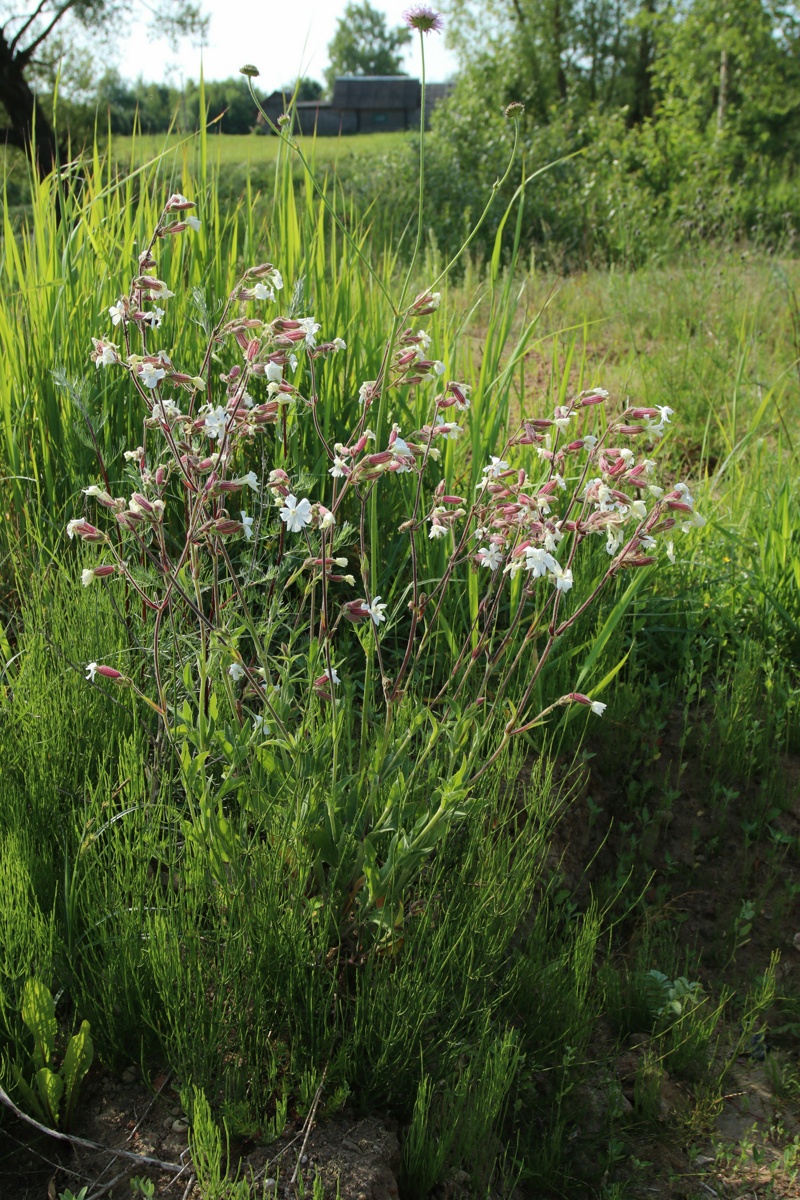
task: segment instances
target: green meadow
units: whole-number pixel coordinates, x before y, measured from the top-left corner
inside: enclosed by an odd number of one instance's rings
[[[0,1190],[4,1196],[96,1194],[118,1174],[111,1195],[167,1194],[171,1161],[198,1198],[259,1196],[336,1194],[303,1149],[310,1127],[380,1116],[398,1139],[397,1185],[403,1198],[793,1196],[798,1152],[800,992],[795,936],[800,926],[800,268],[795,258],[723,245],[633,269],[541,270],[521,250],[533,180],[509,206],[489,255],[463,255],[454,274],[426,236],[411,268],[395,242],[372,247],[366,216],[332,184],[345,158],[368,164],[396,144],[391,134],[304,145],[323,180],[318,191],[278,137],[199,137],[118,139],[80,159],[80,183],[31,182],[29,204],[14,217],[6,205],[0,263],[0,649],[0,1086],[17,1109],[47,1126],[96,1139],[102,1094],[133,1070],[139,1083],[131,1125],[154,1104],[142,1162],[108,1163],[54,1141],[0,1107]],[[283,278],[268,319],[311,320],[347,347],[313,359],[301,347],[292,400],[240,449],[229,474],[257,474],[225,508],[234,523],[249,508],[256,534],[184,531],[200,488],[174,463],[163,486],[164,524],[126,532],[84,489],[154,497],[160,485],[124,453],[157,454],[164,429],[147,414],[148,393],[123,366],[94,366],[92,338],[123,342],[110,320],[173,191],[194,200],[201,225],[155,246],[158,275],[174,293],[151,340],[223,406],[248,341],[223,343],[224,303],[248,268],[269,262]],[[457,529],[434,536],[443,479],[468,513],[488,480],[523,487],[485,469],[498,456],[542,487],[551,467],[518,432],[563,410],[571,431],[603,439],[620,410],[674,409],[656,435],[629,445],[655,461],[654,487],[684,483],[703,525],[666,530],[614,573],[604,537],[560,541],[558,572],[536,581],[484,569]],[[269,472],[284,471],[293,493],[331,506],[333,448],[370,423],[378,460],[393,434],[433,446],[433,412],[445,380],[466,384],[470,404],[435,462],[423,451],[408,470],[353,482],[327,541],[318,522],[294,534]],[[358,401],[363,384],[380,379],[408,328],[430,334],[430,379],[395,375],[367,414]],[[188,463],[208,425],[166,428]],[[325,553],[346,557],[355,582],[326,583]],[[562,466],[578,497],[591,477],[576,456]],[[65,532],[74,520],[105,531],[102,547]],[[362,597],[387,608],[380,622],[348,607]],[[244,187],[229,201],[224,178],[235,167]],[[256,406],[277,395],[253,376]],[[90,576],[113,552],[114,577]],[[570,408],[603,388],[606,404]],[[435,284],[440,305],[413,304]],[[575,584],[555,585],[569,560]],[[736,1125],[735,1104],[757,1115]],[[177,1112],[180,1135],[162,1130]]]

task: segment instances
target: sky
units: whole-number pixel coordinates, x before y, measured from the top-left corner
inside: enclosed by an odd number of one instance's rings
[[[202,8],[211,17],[207,43],[201,50],[186,40],[176,48],[150,36],[145,19],[127,26],[125,39],[117,41],[116,65],[124,77],[134,79],[141,75],[146,81],[167,82],[179,87],[186,79],[198,79],[201,59],[206,79],[221,79],[236,75],[245,61],[256,65],[261,73],[258,84],[265,93],[303,74],[321,80],[328,61],[327,48],[346,0],[218,0],[202,0]],[[427,80],[435,83],[448,79],[458,67],[454,55],[446,49],[443,34],[428,34],[425,46]],[[386,13],[390,29],[400,24],[410,0],[371,0],[372,6]],[[402,68],[411,75],[420,75],[419,39],[417,33],[407,50]]]

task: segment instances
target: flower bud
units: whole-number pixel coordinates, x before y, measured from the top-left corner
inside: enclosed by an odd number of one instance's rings
[[[106,540],[106,535],[89,523],[80,519],[68,521],[67,528],[67,534],[71,541],[76,534],[84,541],[89,542],[98,542]]]

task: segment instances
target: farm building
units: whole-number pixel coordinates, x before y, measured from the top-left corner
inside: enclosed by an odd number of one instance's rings
[[[296,106],[296,125],[301,133],[334,136],[342,134],[412,130],[420,125],[421,84],[418,79],[402,76],[345,76],[336,78],[331,100],[299,101]],[[289,106],[291,94],[277,89],[266,100],[263,107],[274,122]],[[426,85],[426,126],[434,106],[450,92],[452,85],[447,83]]]

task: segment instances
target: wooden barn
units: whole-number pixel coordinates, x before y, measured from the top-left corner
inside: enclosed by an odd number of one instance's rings
[[[344,134],[414,130],[420,125],[421,82],[417,79],[404,76],[345,76],[336,78],[331,100],[299,101],[296,106],[296,125],[302,133],[329,137]],[[275,91],[266,100],[264,106],[273,122],[287,109],[291,96],[281,91]],[[433,107],[450,92],[452,84],[428,84],[426,88],[426,127]]]

